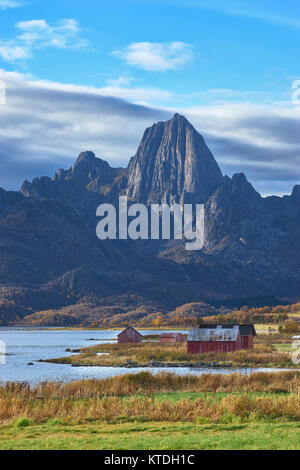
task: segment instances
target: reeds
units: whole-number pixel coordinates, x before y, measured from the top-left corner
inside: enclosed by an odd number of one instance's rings
[[[221,374],[205,374],[198,376],[189,374],[185,375],[179,375],[164,371],[157,374],[152,374],[146,370],[137,374],[126,374],[103,379],[91,379],[66,383],[56,382],[44,382],[31,386],[27,383],[8,382],[0,387],[0,398],[24,398],[28,400],[35,399],[82,399],[96,397],[114,396],[121,397],[135,394],[179,391],[212,392],[237,392],[241,391],[248,392],[269,392],[284,391],[288,393],[300,393],[300,372],[294,371],[267,373],[259,372],[246,375],[237,373]]]
[[[142,372],[136,375],[131,374],[100,380],[90,380],[67,383],[42,383],[31,387],[27,384],[9,383],[0,387],[0,423],[25,418],[38,424],[55,418],[67,423],[78,423],[95,420],[109,422],[114,422],[138,420],[145,421],[187,421],[196,422],[203,419],[215,422],[224,420],[231,416],[244,420],[300,420],[300,374],[296,372],[266,373],[255,373],[248,376],[239,374],[190,376],[180,376],[164,372],[154,375],[148,372]],[[154,397],[156,392],[215,392],[211,394],[204,393],[195,399],[183,399],[179,401]],[[258,396],[247,392],[266,392]],[[229,392],[225,395],[215,395],[216,392]]]
[[[231,394],[226,397],[218,400],[207,397],[196,398],[195,400],[185,399],[175,402],[168,400],[155,400],[151,397],[133,396],[125,400],[119,397],[89,398],[82,400],[63,399],[59,400],[50,399],[29,401],[24,398],[6,399],[0,399],[0,421],[5,422],[26,417],[30,422],[39,423],[55,418],[65,423],[76,424],[84,422],[99,421],[114,423],[124,421],[143,421],[192,422],[205,418],[214,422],[221,421],[224,416],[230,415],[245,420],[300,420],[300,400],[298,395],[280,396],[270,396],[252,397],[245,395]]]

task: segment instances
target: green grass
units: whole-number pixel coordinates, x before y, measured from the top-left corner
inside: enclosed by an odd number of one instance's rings
[[[178,402],[182,400],[195,400],[198,398],[211,398],[211,401],[219,401],[224,398],[229,396],[228,392],[201,392],[191,391],[189,392],[167,392],[155,393],[154,398],[158,401],[162,401],[167,400],[173,402]],[[275,396],[281,396],[287,392],[283,391],[276,391],[270,394],[269,392],[249,392],[237,391],[229,393],[231,396],[236,396],[253,398],[260,397],[267,397],[271,398]],[[127,397],[124,398],[127,399]]]
[[[254,324],[257,333],[258,332],[259,333],[261,331],[268,331],[270,327],[271,328],[276,331],[278,331],[278,329],[279,325],[271,323],[264,323],[266,324],[260,323]]]
[[[246,450],[296,450],[300,448],[300,423],[281,423],[277,424],[259,423],[201,424],[175,423],[177,424],[163,423],[138,423],[111,425],[99,423],[68,426],[64,425],[50,426],[46,424],[34,425],[24,428],[17,428],[11,425],[0,427],[0,450],[6,450],[83,450],[158,450],[202,450],[207,449]]]
[[[278,351],[283,352],[290,352],[294,351],[292,343],[275,343],[271,345],[274,346]]]

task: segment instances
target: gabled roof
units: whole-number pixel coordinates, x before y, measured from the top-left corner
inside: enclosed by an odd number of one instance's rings
[[[253,324],[241,324],[243,325],[239,325],[240,329],[240,334],[243,336],[247,336],[251,335],[252,332],[255,337],[257,335],[256,332],[255,328]]]
[[[234,325],[229,328],[224,328],[220,325],[217,326],[219,327],[213,328],[208,327],[204,328],[201,324],[201,328],[195,329],[190,330],[188,336],[187,341],[215,341],[213,342],[220,341],[236,341],[239,334],[239,327],[236,325]]]
[[[182,335],[182,333],[178,332],[165,332],[167,333],[163,333],[158,337],[163,338],[169,338],[169,337],[173,338],[177,336],[178,335]]]
[[[199,329],[204,329],[209,328],[214,329],[218,327],[222,328],[223,329],[228,329],[233,328],[238,325],[241,336],[250,336],[252,332],[254,336],[256,336],[256,332],[255,328],[253,324],[205,324],[201,324],[203,325],[199,325]]]
[[[142,337],[142,334],[137,331],[134,327],[130,326],[128,327],[116,336],[119,336],[128,330],[132,330]]]

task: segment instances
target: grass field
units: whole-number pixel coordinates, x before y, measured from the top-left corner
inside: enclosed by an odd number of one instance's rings
[[[273,344],[272,344],[278,351],[285,352],[292,352],[294,350],[293,347],[292,343],[277,343]]]
[[[114,425],[99,423],[75,425],[65,425],[56,423],[47,423],[20,428],[13,425],[0,426],[0,450],[19,450],[23,449],[36,450],[120,450],[124,449],[139,450],[184,450],[205,449],[210,450],[215,449],[238,450],[278,450],[282,449],[296,450],[300,448],[300,423],[253,423],[209,424],[169,423],[165,422],[157,423],[135,423]]]
[[[254,325],[257,332],[264,331],[268,332],[270,328],[275,331],[277,332],[279,327],[279,325],[277,324],[271,323],[273,324],[268,323],[262,324],[264,323],[255,323],[255,325]]]
[[[88,380],[64,384],[56,383],[43,383],[30,387],[26,384],[12,383],[0,386],[0,449],[102,449],[106,450],[129,449],[189,450],[198,449],[300,449],[300,372],[291,372],[218,375],[180,376],[164,372],[156,375],[144,372],[99,380]]]

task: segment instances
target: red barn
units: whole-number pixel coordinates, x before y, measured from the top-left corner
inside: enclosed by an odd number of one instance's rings
[[[254,337],[256,336],[256,332],[255,328],[253,324],[244,324],[246,325],[241,325],[239,326],[242,342],[241,347],[244,349],[253,349],[253,345]]]
[[[143,337],[136,329],[131,326],[127,328],[119,334],[117,335],[118,339],[118,343],[137,343],[141,342]]]
[[[164,333],[159,336],[159,342],[169,342],[173,343],[178,342],[184,342],[184,335],[181,333],[173,332],[175,333],[168,332],[166,333]]]
[[[197,329],[190,330],[187,341],[187,352],[191,354],[199,353],[202,354],[208,352],[226,352],[238,350],[245,348],[253,348],[253,339],[256,334],[255,329],[253,325],[217,325],[215,324],[211,325],[202,325]]]

